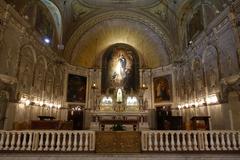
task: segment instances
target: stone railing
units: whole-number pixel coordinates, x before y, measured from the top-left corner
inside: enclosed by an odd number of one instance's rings
[[[57,130],[59,131],[53,130],[41,131],[29,130],[31,131],[24,130],[26,131],[0,131],[0,151],[45,151],[66,152],[71,151],[86,152],[90,152],[95,151],[95,132],[93,131],[65,131]]]
[[[165,152],[186,151],[190,152],[192,151],[196,152],[197,151],[239,151],[240,149],[240,132],[238,131],[143,131],[141,137],[142,147],[142,151],[147,152]]]

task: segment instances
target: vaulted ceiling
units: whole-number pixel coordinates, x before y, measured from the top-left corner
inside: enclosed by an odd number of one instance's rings
[[[170,64],[174,59],[180,55],[182,43],[181,34],[181,29],[182,21],[186,15],[191,14],[197,4],[202,3],[212,5],[217,11],[221,10],[223,5],[228,0],[41,0],[44,2],[51,1],[59,9],[62,22],[58,24],[55,22],[56,29],[61,25],[62,32],[60,36],[60,42],[66,47],[61,51],[62,55],[70,64],[90,68],[101,66],[99,59],[109,46],[118,43],[125,43],[135,48],[139,55],[142,65],[153,68]],[[9,1],[15,1],[16,4],[20,2],[19,0],[6,0]],[[36,0],[27,0],[27,2],[32,1]]]

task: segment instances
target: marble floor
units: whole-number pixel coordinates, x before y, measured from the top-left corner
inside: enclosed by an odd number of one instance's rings
[[[72,153],[0,153],[0,160],[240,160],[240,153],[234,153],[230,154],[226,153],[225,154],[219,153],[210,154],[200,153],[191,154],[183,153],[174,153],[168,154],[170,153],[152,154],[98,154],[90,153],[86,154]]]

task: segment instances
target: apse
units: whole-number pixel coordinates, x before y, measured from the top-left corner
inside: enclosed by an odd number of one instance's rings
[[[120,43],[113,45],[109,47],[103,56],[102,61],[102,67],[103,65],[102,72],[102,91],[104,94],[107,90],[111,92],[112,92],[119,88],[123,89],[125,92],[130,93],[131,90],[137,91],[138,90],[139,82],[139,71],[138,73],[139,65],[139,58],[137,54],[135,49],[131,46],[126,44]]]
[[[114,44],[119,43],[124,43],[133,46],[139,54],[139,57],[141,64],[145,63],[148,68],[155,68],[161,66],[165,66],[169,64],[169,54],[164,43],[163,39],[148,26],[140,22],[137,22],[133,20],[121,19],[108,19],[110,20],[103,21],[97,24],[93,27],[88,29],[81,37],[74,37],[79,39],[77,43],[72,52],[66,53],[72,55],[71,60],[71,64],[77,66],[88,68],[92,68],[101,67],[101,62],[102,56],[106,51],[108,47]]]

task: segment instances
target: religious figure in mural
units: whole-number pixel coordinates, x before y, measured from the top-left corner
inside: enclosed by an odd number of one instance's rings
[[[154,83],[154,97],[155,103],[161,102],[164,101],[170,101],[171,99],[171,90],[170,86],[171,80],[171,76],[169,75],[167,76],[157,77],[153,79]]]

